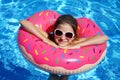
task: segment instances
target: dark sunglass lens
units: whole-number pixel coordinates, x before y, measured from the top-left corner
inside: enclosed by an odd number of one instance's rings
[[[58,36],[61,36],[62,34],[63,33],[59,30],[56,30],[56,33],[54,33]]]
[[[66,37],[71,38],[73,37],[73,34],[68,32],[67,34],[66,32]]]

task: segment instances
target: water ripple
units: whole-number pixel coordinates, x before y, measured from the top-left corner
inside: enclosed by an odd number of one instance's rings
[[[87,17],[95,21],[109,38],[108,45],[108,50],[106,56],[102,62],[93,69],[86,72],[71,76],[70,76],[69,80],[80,80],[78,79],[85,80],[119,80],[120,77],[118,71],[120,71],[119,63],[120,57],[119,59],[120,47],[120,35],[119,37],[120,31],[120,8],[119,10],[120,5],[120,1],[118,0],[85,0],[63,0],[65,1],[59,0],[55,0],[51,1],[47,0],[41,0],[43,1],[37,0],[32,1],[30,0],[0,0],[0,24],[1,22],[0,29],[0,68],[2,72],[0,72],[0,80],[15,80],[13,79],[20,80],[37,80],[43,78],[41,79],[47,80],[49,74],[43,71],[42,71],[27,61],[22,55],[18,47],[17,40],[17,32],[20,26],[19,21],[26,18],[35,13],[46,9],[54,10],[61,14],[65,14],[68,13],[76,17],[76,18],[81,17]],[[21,74],[23,75],[25,76],[21,76]],[[13,74],[12,75],[12,76],[9,75]]]

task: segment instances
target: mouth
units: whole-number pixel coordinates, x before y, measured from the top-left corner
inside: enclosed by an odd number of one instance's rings
[[[58,39],[59,43],[60,46],[64,46],[69,43],[68,42],[67,40],[66,40],[59,40]]]
[[[66,40],[59,39],[58,41],[61,43],[66,43],[68,41]]]
[[[67,42],[63,41],[59,41],[60,44],[65,44]]]

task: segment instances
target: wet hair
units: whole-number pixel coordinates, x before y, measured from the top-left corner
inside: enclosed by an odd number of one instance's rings
[[[53,31],[61,24],[67,23],[68,24],[72,27],[72,28],[74,32],[76,38],[77,36],[77,23],[76,19],[72,16],[68,14],[64,15],[61,15],[60,18],[59,16],[54,25],[54,27]]]

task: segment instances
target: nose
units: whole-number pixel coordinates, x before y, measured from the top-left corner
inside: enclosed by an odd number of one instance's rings
[[[63,40],[67,39],[66,38],[65,35],[62,35],[61,38]]]

